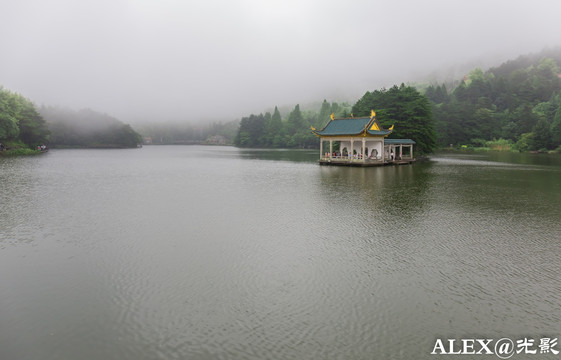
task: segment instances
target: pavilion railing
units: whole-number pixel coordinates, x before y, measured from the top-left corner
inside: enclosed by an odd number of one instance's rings
[[[368,157],[365,159],[359,155],[350,156],[342,155],[344,156],[339,155],[335,155],[328,156],[324,155],[320,157],[320,161],[348,162],[375,162],[392,161],[390,157],[386,157],[384,158],[380,156],[376,157]],[[400,158],[399,157],[393,160],[395,161],[404,160],[410,160],[414,159],[409,155],[405,155]]]

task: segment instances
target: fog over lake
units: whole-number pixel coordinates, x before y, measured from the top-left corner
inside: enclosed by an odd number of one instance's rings
[[[0,39],[4,49],[0,58],[0,85],[24,95],[39,104],[69,106],[76,109],[88,108],[107,113],[126,122],[176,120],[232,120],[274,107],[321,100],[354,102],[367,91],[412,81],[461,77],[475,66],[494,66],[521,55],[559,46],[561,2],[554,0],[483,1],[454,0],[400,1],[236,0],[202,0],[188,1],[166,0],[88,0],[79,2],[68,0],[20,0],[4,3],[0,15]]]

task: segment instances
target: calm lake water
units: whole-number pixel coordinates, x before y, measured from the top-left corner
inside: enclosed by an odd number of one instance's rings
[[[428,162],[403,166],[372,168],[323,167],[316,164],[319,151],[244,150],[228,147],[154,146],[128,150],[54,150],[37,157],[0,158],[0,359],[416,359],[459,358],[431,355],[437,339],[534,339],[534,350],[543,337],[561,338],[561,156],[521,154],[437,154]],[[532,359],[552,358],[538,352]],[[498,358],[490,354],[474,358]],[[525,358],[523,354],[514,354],[513,359]]]

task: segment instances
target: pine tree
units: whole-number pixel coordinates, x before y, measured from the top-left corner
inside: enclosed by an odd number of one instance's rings
[[[288,133],[291,137],[292,136],[298,132],[298,130],[303,128],[304,126],[304,119],[300,110],[300,108],[299,104],[297,104],[294,109],[289,115],[287,121],[287,127]]]
[[[324,99],[321,106],[319,114],[318,123],[318,127],[323,128],[328,123],[330,119],[331,109],[331,105]]]

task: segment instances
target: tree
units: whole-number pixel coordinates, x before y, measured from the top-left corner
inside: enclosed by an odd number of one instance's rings
[[[435,87],[434,85],[430,85],[426,90],[425,95],[429,100],[435,104],[439,104],[444,103],[449,101],[449,97],[445,84],[441,84],[443,85],[438,85]]]
[[[551,140],[551,135],[550,126],[548,122],[544,117],[540,117],[540,118],[532,130],[533,135],[532,148],[533,150],[550,149],[552,141]]]
[[[17,118],[19,111],[19,104],[15,100],[15,96],[9,92],[0,87],[0,141],[13,140],[17,139],[19,134],[18,120]]]
[[[275,106],[274,111],[271,117],[270,121],[266,127],[266,131],[267,137],[270,140],[268,144],[269,146],[278,147],[282,147],[281,137],[282,139],[282,118],[277,106]]]
[[[328,123],[330,115],[332,112],[331,108],[332,108],[331,104],[329,103],[324,99],[321,106],[318,118],[318,123],[319,121],[318,127],[322,128]]]
[[[521,151],[521,152],[530,150],[532,146],[533,142],[533,138],[534,134],[532,133],[523,133],[522,135],[521,133],[519,140],[516,142],[515,147],[517,150]]]
[[[561,106],[559,106],[556,112],[551,125],[551,138],[553,147],[556,147],[561,145]]]
[[[32,102],[24,98],[21,98],[22,108],[19,123],[20,134],[19,135],[20,139],[27,145],[35,147],[35,146],[44,144],[48,142],[50,132],[48,129],[46,122],[37,110]]]
[[[245,147],[256,147],[263,146],[263,140],[265,121],[263,114],[257,115],[253,115],[253,114],[248,117],[244,117],[241,121],[239,130],[234,142],[236,146]]]
[[[272,145],[273,140],[274,136],[274,132],[272,128],[272,116],[270,112],[266,112],[264,116],[264,134],[263,132],[262,140],[263,146],[267,147]]]
[[[559,91],[561,88],[561,81],[558,76],[560,70],[554,59],[548,58],[542,58],[533,73],[532,84],[533,90],[537,98],[542,101],[547,101],[553,92]]]
[[[394,125],[395,129],[391,137],[398,138],[411,138],[417,143],[416,147],[418,152],[426,154],[432,152],[436,147],[436,134],[433,122],[431,105],[427,97],[419,93],[414,87],[401,84],[401,86],[394,86],[388,90],[377,90],[373,92],[368,92],[353,106],[352,111],[356,116],[368,116],[373,108],[376,111],[378,120],[383,126],[388,127]]]
[[[532,112],[532,108],[527,102],[526,104],[519,106],[513,113],[514,120],[517,124],[517,129],[519,134],[531,132],[531,130],[537,122],[537,116]]]
[[[21,95],[12,93],[0,87],[0,142],[5,141],[11,141],[20,142],[34,149],[38,145],[46,143],[49,136],[49,131],[44,120],[37,110],[32,102]]]
[[[491,140],[500,136],[501,130],[500,124],[496,113],[493,109],[485,108],[478,108],[473,115],[474,125],[477,132],[474,136],[487,140]]]
[[[299,104],[297,104],[294,109],[289,115],[287,121],[287,129],[288,134],[292,136],[292,135],[296,134],[296,132],[304,126],[304,119],[300,110],[300,108]]]

